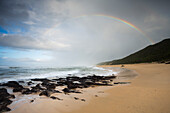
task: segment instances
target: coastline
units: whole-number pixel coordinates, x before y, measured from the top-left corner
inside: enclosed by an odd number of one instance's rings
[[[111,83],[114,85],[112,86],[107,85],[105,86],[96,86],[87,88],[79,89],[80,88],[76,89],[81,92],[83,92],[81,94],[77,93],[64,94],[64,93],[57,94],[57,93],[50,95],[58,98],[62,100],[54,99],[54,100],[48,97],[35,95],[31,94],[32,95],[23,95],[19,96],[19,102],[15,102],[9,106],[12,110],[11,113],[24,113],[22,112],[29,113],[35,113],[39,112],[46,113],[46,112],[53,113],[62,113],[69,112],[73,110],[77,110],[82,107],[88,105],[88,104],[93,98],[104,97],[108,96],[108,93],[104,92],[114,87],[115,87],[118,85],[125,85],[130,84],[125,82],[127,79],[131,79],[133,75],[135,78],[136,74],[133,71],[125,69],[115,68],[113,69],[117,69],[113,71],[119,73],[116,78],[112,79],[113,80]],[[62,87],[57,87],[56,86],[57,90],[60,90],[64,88]],[[113,83],[117,82],[122,82],[122,84],[114,84]],[[106,68],[106,70],[110,70],[110,68]],[[131,77],[127,75],[132,75]],[[32,100],[35,102],[30,102]],[[114,75],[110,76],[111,77]],[[83,99],[84,101],[81,100]],[[124,82],[126,83],[123,83]]]
[[[39,112],[46,113],[46,112],[53,113],[105,113],[126,113],[124,112],[131,113],[169,113],[170,111],[169,109],[170,101],[169,97],[170,93],[170,75],[169,77],[170,71],[170,65],[166,64],[129,64],[122,68],[133,70],[138,73],[139,76],[133,79],[127,80],[122,80],[126,82],[131,82],[131,84],[129,84],[122,86],[121,85],[110,87],[103,86],[99,87],[83,89],[83,95],[78,94],[62,95],[56,95],[60,98],[64,100],[63,101],[53,100],[46,97],[42,97],[38,99],[34,100],[36,101],[32,103],[20,103],[21,105],[20,107],[16,109],[11,111],[11,113],[35,113]],[[110,66],[111,65],[107,66],[101,66],[104,67],[120,67],[120,65],[116,65]],[[75,100],[74,97],[77,97],[81,99],[85,99],[85,102],[79,100]]]
[[[129,85],[124,86],[120,87],[113,87],[113,88],[106,91],[109,95],[106,97],[102,98],[93,98],[88,105],[82,107],[78,110],[75,110],[68,113],[169,113],[170,111],[169,107],[170,103],[169,94],[170,96],[170,65],[168,64],[129,64],[124,67],[125,68],[133,70],[134,70],[140,75],[133,79],[129,81],[133,82]],[[107,66],[100,66],[103,67],[120,67],[120,65],[116,65],[110,66],[111,65]]]

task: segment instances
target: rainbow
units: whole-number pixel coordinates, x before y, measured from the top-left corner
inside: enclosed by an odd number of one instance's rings
[[[75,17],[74,17],[70,20],[75,19],[82,18],[91,16],[100,17],[104,17],[110,19],[112,19],[127,25],[141,34],[152,44],[154,44],[154,41],[148,36],[139,28],[133,24],[123,19],[116,17],[108,15],[98,14],[94,14],[96,15],[83,15]],[[59,25],[62,23],[60,23],[56,25],[55,24],[54,28]]]

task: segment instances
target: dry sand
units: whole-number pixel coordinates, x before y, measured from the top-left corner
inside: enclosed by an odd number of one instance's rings
[[[34,100],[36,101],[32,103],[27,102],[25,103],[21,102],[18,109],[15,107],[15,104],[12,105],[11,108],[16,108],[11,111],[11,113],[170,113],[170,97],[169,99],[170,93],[170,65],[168,64],[134,64],[132,65],[125,65],[124,69],[125,68],[129,69],[134,70],[140,75],[135,78],[136,79],[130,80],[131,84],[129,85],[120,86],[112,87],[104,87],[90,88],[86,89],[83,91],[83,95],[76,94],[66,95],[58,95],[58,97],[64,99],[63,101],[59,101],[46,98],[47,97],[42,97],[38,99]],[[84,102],[77,100],[74,99],[75,96],[79,98],[83,98],[87,101]],[[115,65],[117,66],[112,66],[115,67],[120,67],[120,65]],[[110,66],[102,66],[105,67],[112,67]],[[103,90],[106,93],[102,93]],[[97,93],[98,97],[95,96]]]

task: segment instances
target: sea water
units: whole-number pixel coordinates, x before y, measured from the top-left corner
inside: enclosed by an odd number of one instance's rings
[[[107,69],[93,66],[75,67],[16,67],[0,66],[0,83],[11,81],[24,81],[36,78],[58,78],[70,76],[76,76],[80,77],[92,75],[94,74],[100,76],[108,76],[113,74],[115,75],[119,73],[120,71],[120,69],[114,68]]]

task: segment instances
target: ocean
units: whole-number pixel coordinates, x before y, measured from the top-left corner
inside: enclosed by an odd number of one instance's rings
[[[2,83],[10,81],[27,81],[31,79],[38,78],[60,78],[70,76],[76,76],[81,77],[95,74],[96,75],[102,76],[106,76],[114,74],[115,75],[119,73],[121,71],[120,68],[111,68],[113,69],[106,68],[108,69],[93,66],[75,67],[49,67],[51,68],[45,67],[16,67],[0,66],[0,83]]]

